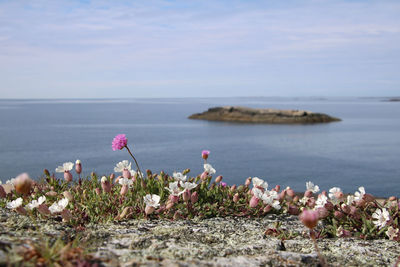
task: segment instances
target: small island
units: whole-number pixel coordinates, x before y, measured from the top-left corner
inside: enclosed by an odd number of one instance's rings
[[[236,106],[226,106],[222,107],[217,107],[211,108],[202,113],[197,113],[189,116],[189,119],[195,119],[215,121],[244,122],[242,123],[257,123],[280,124],[301,124],[324,123],[339,121],[341,121],[341,119],[324,114],[301,110],[290,110],[268,109],[259,109]]]

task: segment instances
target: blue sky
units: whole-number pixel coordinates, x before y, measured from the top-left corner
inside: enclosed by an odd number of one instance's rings
[[[324,1],[320,0],[300,1],[187,1],[4,1],[0,1],[0,98],[169,97],[270,96],[400,96],[400,1]]]

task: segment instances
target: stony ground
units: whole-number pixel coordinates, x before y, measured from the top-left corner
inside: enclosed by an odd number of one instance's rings
[[[74,229],[54,220],[33,222],[30,218],[0,208],[0,266],[6,264],[11,254],[11,250],[23,244],[26,239],[37,240],[44,238],[62,238],[67,239],[79,235],[84,239],[83,243],[94,256],[102,259],[105,266],[318,266],[318,259],[310,240],[304,237],[305,230],[296,216],[282,215],[278,216],[274,215],[256,219],[236,218],[218,218],[198,220],[180,220],[176,221],[148,220],[137,220],[118,222],[107,224],[88,225],[84,231],[78,232]],[[393,266],[400,253],[400,245],[394,241],[384,240],[371,240],[326,238],[318,240],[319,247],[327,259],[330,266]],[[274,226],[277,221],[282,222],[282,229],[297,235],[295,238],[281,242],[278,238],[264,235],[266,229]]]

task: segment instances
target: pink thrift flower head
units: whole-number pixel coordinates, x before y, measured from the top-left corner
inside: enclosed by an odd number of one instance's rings
[[[211,152],[207,150],[203,150],[202,153],[202,158],[205,160],[207,160],[210,153]]]
[[[309,228],[309,229],[313,229],[317,224],[319,219],[319,215],[318,211],[310,210],[302,210],[304,211],[300,214],[299,218],[305,226]]]
[[[227,183],[223,182],[222,182],[219,184],[223,187],[226,187],[227,185]]]
[[[119,134],[113,139],[112,143],[112,147],[113,151],[120,150],[127,146],[127,139],[125,134]]]

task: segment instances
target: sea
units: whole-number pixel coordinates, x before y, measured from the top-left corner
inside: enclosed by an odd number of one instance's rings
[[[383,98],[338,97],[334,98],[310,97],[239,97],[234,98],[163,98],[119,99],[48,99],[0,100],[0,180],[4,182],[24,172],[37,179],[42,176],[45,168],[52,172],[64,162],[81,160],[85,176],[94,171],[100,176],[112,174],[115,164],[130,157],[126,150],[114,151],[110,148],[112,140],[116,134],[126,134],[129,147],[137,159],[142,170],[149,169],[155,172],[164,171],[170,173],[190,168],[190,175],[195,176],[203,171],[202,150],[210,150],[209,162],[228,185],[242,184],[248,176],[263,178],[272,187],[278,184],[282,187],[290,186],[296,191],[304,191],[306,181],[312,181],[323,190],[339,186],[345,193],[352,193],[363,185],[368,193],[383,197],[400,194],[400,102],[388,102]],[[343,119],[339,122],[308,125],[281,125],[216,122],[187,119],[190,114],[206,111],[209,107],[236,105],[258,108],[299,109],[328,114]]]

